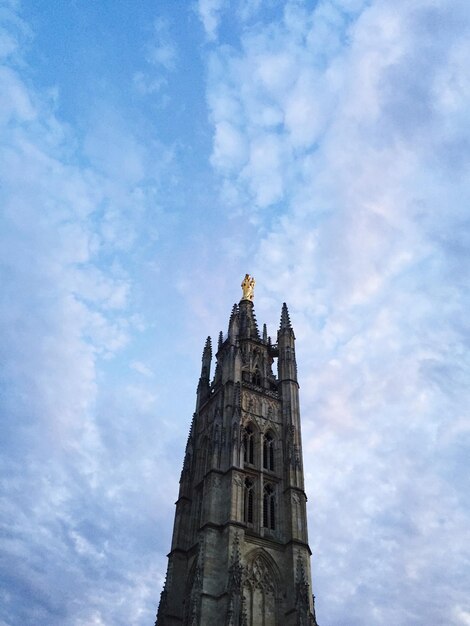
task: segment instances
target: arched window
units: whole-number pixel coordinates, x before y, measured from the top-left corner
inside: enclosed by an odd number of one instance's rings
[[[271,433],[267,433],[263,439],[263,467],[271,471],[274,471],[274,441],[273,437]]]
[[[275,496],[273,487],[270,485],[266,485],[264,489],[263,498],[263,526],[272,530],[275,530],[276,525],[275,512]]]
[[[276,624],[285,624],[284,619],[278,613],[279,608],[277,603],[278,589],[277,578],[275,574],[271,563],[269,557],[262,553],[258,553],[253,560],[249,559],[245,571],[243,589],[244,609],[246,612],[246,624],[251,625],[276,626]]]
[[[247,477],[245,480],[245,486],[244,509],[244,522],[252,524],[253,522],[253,514],[254,502],[253,504],[254,496],[254,488],[253,481]]]
[[[252,382],[254,385],[261,386],[261,377],[260,372],[258,366],[256,366],[254,371],[252,375]]]
[[[251,425],[247,425],[244,430],[243,437],[244,459],[245,463],[253,464],[254,460],[254,434],[253,429]]]

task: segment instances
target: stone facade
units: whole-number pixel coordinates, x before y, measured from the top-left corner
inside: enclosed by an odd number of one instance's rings
[[[196,409],[190,429],[181,476],[167,576],[157,614],[156,626],[317,626],[312,595],[303,470],[298,386],[294,335],[286,305],[282,307],[281,321],[275,345],[267,335],[266,326],[259,333],[252,300],[243,298],[232,310],[227,336],[219,335],[214,376],[211,381],[212,346],[209,337],[203,351],[201,375],[198,386]],[[277,377],[272,370],[272,364],[277,358]]]

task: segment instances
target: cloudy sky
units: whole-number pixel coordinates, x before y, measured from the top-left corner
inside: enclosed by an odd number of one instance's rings
[[[470,626],[469,346],[470,218],[470,5],[466,0],[42,0],[0,0],[1,413],[0,626],[149,626],[153,621],[166,568],[179,476],[205,338],[226,329],[231,306],[241,297],[240,282],[246,271],[256,276],[256,315],[274,337],[284,299],[288,304],[297,339],[314,589],[320,626]]]

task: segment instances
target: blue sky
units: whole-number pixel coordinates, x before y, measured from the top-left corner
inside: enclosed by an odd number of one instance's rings
[[[226,329],[232,304],[241,298],[240,282],[246,271],[256,276],[256,314],[274,336],[283,300],[288,303],[297,338],[312,567],[319,623],[323,626],[465,626],[470,624],[469,448],[470,54],[470,6],[467,0],[306,0],[92,1],[0,1],[1,410],[1,626],[138,626],[152,624],[166,568],[180,470],[205,338]]]

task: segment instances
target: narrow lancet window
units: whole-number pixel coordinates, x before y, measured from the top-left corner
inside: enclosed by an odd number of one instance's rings
[[[254,434],[252,426],[250,425],[245,427],[243,436],[244,460],[246,463],[253,464],[254,460]]]
[[[263,526],[272,530],[275,530],[276,526],[275,511],[275,496],[273,487],[270,485],[266,485],[264,489],[263,498]]]
[[[271,433],[267,433],[264,437],[263,442],[263,468],[267,469],[274,472],[274,441],[273,437]]]
[[[260,372],[258,367],[256,367],[253,373],[252,378],[252,382],[254,385],[261,386],[261,377]]]
[[[254,510],[253,501],[254,497],[253,490],[253,481],[248,478],[245,481],[245,487],[244,510],[244,520],[246,523],[253,524],[253,508]]]

